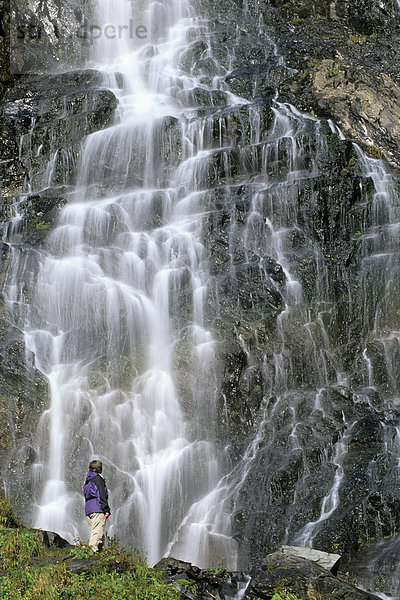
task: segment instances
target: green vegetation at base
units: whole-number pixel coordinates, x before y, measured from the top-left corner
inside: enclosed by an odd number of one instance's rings
[[[44,556],[46,548],[39,539],[37,533],[23,528],[16,528],[10,530],[0,531],[0,569],[4,570],[16,567],[23,567],[30,558]]]
[[[274,587],[274,594],[270,600],[302,600],[298,596],[289,589],[288,588],[288,583],[286,578],[280,578]]]
[[[21,523],[12,510],[9,503],[4,496],[0,496],[0,528],[8,528],[17,527],[21,526]]]
[[[75,598],[82,600],[91,600],[95,598],[106,598],[108,600],[177,600],[180,596],[178,590],[164,581],[161,573],[149,568],[141,555],[137,552],[131,553],[120,549],[116,541],[109,541],[109,546],[99,554],[91,567],[81,573],[75,573],[68,569],[68,561],[64,560],[44,566],[35,566],[33,559],[40,557],[44,560],[50,551],[40,543],[32,532],[15,530],[14,536],[7,535],[7,544],[3,544],[4,537],[0,535],[1,569],[3,573],[0,584],[0,599],[5,600],[67,600]],[[93,556],[81,544],[78,552],[71,549],[71,559],[84,559]],[[22,548],[24,558],[15,559]],[[30,535],[31,554],[27,543]]]
[[[0,530],[0,600],[68,600],[72,599],[89,600],[104,598],[108,600],[176,600],[180,597],[179,591],[170,584],[165,582],[160,572],[148,567],[145,560],[137,551],[131,552],[120,549],[117,540],[108,540],[107,546],[81,574],[68,569],[67,551],[47,548],[40,540],[37,532],[14,526],[14,528]],[[69,552],[72,560],[91,558],[93,554],[86,544],[80,543]],[[12,513],[6,500],[0,499],[1,526],[5,527],[13,521],[8,521],[4,515],[7,508],[10,518]]]
[[[272,596],[271,600],[300,600],[296,595],[290,592],[285,590],[280,590],[282,591],[277,592]]]

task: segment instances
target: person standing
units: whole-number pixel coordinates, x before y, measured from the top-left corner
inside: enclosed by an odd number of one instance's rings
[[[105,523],[111,512],[108,502],[108,492],[105,481],[102,475],[102,462],[97,459],[90,462],[88,471],[83,489],[85,500],[85,512],[90,530],[90,534],[89,545],[93,552],[97,552],[102,545],[104,540],[104,535]]]

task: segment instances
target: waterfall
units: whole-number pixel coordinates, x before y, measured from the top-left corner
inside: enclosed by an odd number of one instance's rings
[[[151,565],[167,554],[204,567],[222,560],[232,569],[257,562],[262,554],[289,542],[329,550],[359,526],[376,536],[394,533],[396,520],[382,488],[399,480],[398,404],[400,381],[397,367],[400,350],[399,298],[399,209],[397,181],[380,160],[368,158],[360,148],[347,141],[335,125],[270,97],[264,71],[250,80],[257,99],[251,102],[229,92],[227,81],[235,85],[235,56],[224,47],[213,53],[213,31],[185,0],[140,3],[106,0],[96,16],[90,67],[101,72],[101,86],[115,93],[119,103],[113,124],[86,137],[79,159],[77,181],[45,242],[33,249],[17,244],[25,200],[60,184],[57,172],[76,161],[75,153],[53,148],[46,163],[39,146],[26,194],[15,201],[5,237],[12,253],[3,291],[16,327],[23,332],[27,354],[48,380],[52,399],[39,418],[30,483],[35,504],[31,520],[36,526],[57,531],[69,540],[87,537],[81,488],[89,460],[100,457],[111,494],[110,532],[128,546],[143,549]],[[271,81],[290,72],[260,17],[257,29]],[[20,140],[20,155],[30,154],[36,121]],[[357,447],[363,448],[359,477],[352,472]],[[369,436],[377,443],[372,449],[362,446]],[[221,364],[223,351],[232,355]],[[236,30],[238,46],[244,32]]]
[[[94,457],[101,458],[111,495],[112,512],[108,533],[119,537],[124,544],[142,549],[152,565],[168,552],[203,566],[224,558],[230,566],[235,567],[236,544],[229,536],[229,518],[216,518],[214,512],[223,465],[212,442],[215,417],[216,378],[214,340],[204,321],[204,306],[207,296],[208,260],[201,240],[203,215],[207,209],[204,187],[212,153],[207,119],[195,117],[196,96],[227,103],[227,94],[207,84],[206,62],[213,63],[205,26],[185,1],[151,2],[140,10],[125,0],[101,3],[93,42],[92,65],[103,73],[104,86],[112,89],[120,101],[114,125],[88,136],[83,147],[77,185],[44,245],[33,258],[15,247],[5,291],[16,322],[24,332],[27,349],[34,354],[36,367],[48,377],[52,401],[40,418],[37,435],[37,459],[32,467],[35,504],[33,525],[58,532],[69,540],[87,537],[81,488],[88,462]],[[53,155],[38,187],[51,185],[55,159]],[[126,35],[131,23],[138,27],[146,42]],[[26,290],[19,289],[20,272],[24,273]]]
[[[261,318],[259,333],[246,341],[237,330],[237,342],[246,356],[248,382],[262,381],[263,393],[258,426],[241,460],[227,477],[227,493],[236,519],[235,532],[243,539],[242,556],[244,561],[253,551],[252,545],[261,540],[272,549],[283,543],[329,549],[336,540],[331,534],[338,520],[346,518],[343,507],[347,499],[358,493],[368,496],[377,486],[377,462],[388,487],[398,476],[398,455],[395,413],[399,395],[399,384],[395,367],[399,349],[398,296],[398,243],[399,211],[396,181],[380,160],[369,158],[357,147],[346,141],[334,125],[301,113],[292,106],[275,102],[273,106],[274,120],[268,132],[257,126],[259,119],[254,119],[252,145],[239,149],[239,162],[246,163],[248,169],[242,193],[249,205],[244,217],[233,213],[230,226],[231,256],[237,252],[235,245],[240,242],[245,264],[258,259],[260,283],[281,291],[285,306],[279,307],[275,330],[265,335]],[[346,209],[346,189],[330,218],[328,199],[336,182],[323,182],[323,171],[337,143],[350,165],[357,169],[358,189],[352,197],[352,209]],[[377,439],[382,435],[385,464],[381,462],[373,446],[367,462],[363,467],[362,484],[351,479],[354,449],[365,436],[363,428],[374,422]],[[283,273],[271,282],[268,256],[281,265]],[[374,525],[365,525],[365,535],[380,535],[380,521],[378,516]],[[340,257],[339,238],[344,237],[348,265]],[[258,354],[264,352],[261,377],[255,378]],[[392,520],[390,508],[384,506],[385,519]]]

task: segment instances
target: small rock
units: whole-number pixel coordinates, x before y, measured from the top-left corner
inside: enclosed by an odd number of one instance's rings
[[[63,548],[70,548],[74,547],[67,541],[58,534],[54,532],[38,529],[34,528],[33,531],[36,531],[41,542],[46,546],[50,548],[52,547]]]

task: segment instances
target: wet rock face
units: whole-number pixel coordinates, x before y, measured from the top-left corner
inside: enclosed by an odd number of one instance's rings
[[[310,167],[312,152],[317,152],[314,159],[315,171],[313,177],[301,179],[297,187],[288,186],[284,195],[280,195],[280,186],[257,190],[251,183],[235,185],[235,178],[241,175],[233,174],[233,184],[219,190],[211,196],[213,210],[207,220],[205,243],[210,252],[212,281],[208,315],[222,342],[224,373],[222,377],[221,406],[221,423],[226,424],[227,415],[223,413],[227,397],[230,407],[231,427],[252,427],[263,396],[272,384],[266,373],[262,374],[262,362],[271,360],[276,339],[276,320],[284,308],[284,297],[287,278],[281,266],[269,253],[270,220],[281,212],[282,223],[289,227],[285,235],[286,255],[291,260],[291,272],[300,279],[305,296],[311,304],[315,302],[316,276],[316,256],[313,248],[317,245],[320,249],[323,268],[327,270],[326,284],[331,298],[340,301],[344,288],[337,279],[339,272],[346,281],[353,278],[352,285],[356,288],[360,245],[352,232],[363,228],[368,221],[368,208],[362,190],[371,190],[371,180],[361,176],[356,163],[353,146],[332,133],[326,122],[319,125],[321,134],[326,135],[327,145],[317,151],[315,144],[315,126],[310,123],[302,133],[304,144],[309,146],[308,153],[299,158],[304,167]],[[286,333],[289,345],[299,348],[297,359],[291,366],[289,380],[296,386],[315,380],[315,373],[307,364],[306,347],[299,338],[296,327]],[[266,161],[266,169],[281,181],[285,179],[287,172],[287,148],[276,149],[268,142],[263,145],[265,156],[274,160]],[[340,315],[331,322],[332,332],[347,344],[350,336],[359,336],[362,326],[360,319],[353,318],[356,307],[342,307],[343,319],[352,319],[351,333],[341,325]],[[254,353],[257,359],[250,369],[246,350]],[[254,153],[254,147],[243,145],[239,154]],[[255,162],[254,177],[263,169],[261,163]],[[286,210],[292,211],[293,222],[288,221]],[[283,199],[288,202],[288,207],[282,206]],[[255,206],[254,199],[258,194],[259,200]],[[238,442],[235,434],[230,441]],[[226,178],[232,180],[232,170]],[[354,353],[348,360],[354,362]],[[298,227],[289,229],[296,222]]]
[[[23,338],[20,331],[10,327],[7,318],[1,318],[0,323],[0,385],[1,389],[0,398],[0,461],[4,464],[9,463],[8,474],[5,478],[4,483],[8,494],[13,497],[16,506],[20,515],[28,518],[32,508],[31,493],[29,489],[30,469],[32,464],[35,460],[36,433],[34,425],[47,405],[48,395],[48,383],[45,377],[34,368],[34,358],[31,354],[27,355]],[[2,315],[7,315],[2,302]]]
[[[52,76],[25,77],[4,95],[0,116],[0,151],[2,158],[2,178],[3,194],[8,196],[24,192],[28,183],[33,190],[48,186],[71,185],[75,180],[75,168],[83,137],[107,126],[113,116],[117,102],[112,92],[100,88],[100,75],[94,71],[81,71]]]
[[[380,540],[369,539],[352,558],[348,557],[342,564],[340,569],[343,574],[350,573],[353,580],[356,584],[359,580],[366,589],[377,589],[381,590],[388,596],[396,596],[398,590],[400,577],[398,567],[398,555],[400,544],[400,536],[394,536],[389,538]]]
[[[228,460],[240,466],[244,453],[248,468],[233,503],[233,534],[240,543],[243,564],[253,566],[284,541],[296,544],[308,542],[311,535],[317,548],[354,554],[367,538],[391,535],[400,525],[400,496],[397,483],[397,413],[390,401],[400,382],[388,370],[383,342],[367,338],[373,326],[373,308],[368,330],[364,317],[381,294],[362,281],[363,234],[372,225],[373,180],[360,167],[353,143],[341,139],[328,120],[338,123],[350,140],[357,141],[375,157],[384,157],[394,166],[400,165],[399,122],[399,13],[395,0],[373,3],[362,0],[336,2],[271,0],[263,3],[250,0],[244,13],[241,3],[200,1],[201,8],[210,18],[214,56],[233,69],[223,77],[228,90],[250,100],[250,105],[226,107],[226,91],[209,94],[196,87],[188,96],[177,90],[177,99],[184,104],[203,108],[209,119],[207,145],[215,150],[198,182],[198,190],[206,192],[203,240],[210,259],[209,295],[206,313],[207,325],[214,330],[219,359],[218,438],[229,450]],[[51,76],[23,77],[5,92],[10,75],[2,62],[1,150],[3,175],[2,221],[10,221],[18,199],[22,218],[12,230],[13,244],[35,246],[47,235],[74,182],[83,136],[108,126],[117,105],[112,92],[102,89],[98,73],[89,70]],[[31,355],[26,363],[23,339],[17,331],[8,329],[5,319],[0,325],[0,379],[3,391],[0,404],[1,458],[11,456],[9,486],[21,512],[29,510],[28,471],[35,458],[33,428],[48,400],[47,384],[34,367]],[[292,276],[300,282],[309,320],[292,311],[280,352],[281,330],[288,290],[294,295],[281,254],[271,251],[272,219],[276,220]],[[253,590],[255,598],[270,598],[277,579],[269,570],[290,571],[295,591],[305,598],[314,596],[298,573],[299,564],[284,564],[279,556],[271,562]],[[175,165],[181,151],[176,120],[172,117],[157,128],[158,151]],[[279,102],[289,102],[310,115],[298,128],[292,112],[293,131],[281,132],[273,100],[277,89]],[[312,571],[317,593],[358,600],[369,596],[347,588],[341,592],[327,575]],[[182,56],[182,68],[194,61],[197,72],[205,67],[204,46],[197,44]],[[4,279],[11,249],[3,244],[0,269]],[[374,373],[376,388],[367,387],[366,356]],[[345,383],[338,385],[338,364],[349,375]],[[233,595],[224,573],[217,585],[226,585],[226,596]],[[114,170],[104,184],[120,186]],[[183,565],[167,566],[182,578]],[[177,312],[185,310],[186,297],[182,296]],[[59,47],[55,40],[51,56],[55,58]],[[321,370],[326,385],[320,390]],[[256,441],[247,455],[250,438]],[[145,157],[136,155],[139,165]]]
[[[314,397],[303,394],[292,395],[289,408],[284,400],[277,401],[267,408],[267,416],[257,454],[257,464],[250,470],[242,490],[243,509],[237,512],[234,522],[244,555],[255,564],[266,548],[276,548],[284,538],[296,545],[302,545],[313,535],[313,547],[329,551],[354,552],[365,536],[378,537],[380,528],[390,532],[389,515],[396,513],[398,504],[397,494],[393,495],[395,459],[388,466],[388,457],[383,457],[380,452],[383,441],[383,430],[379,411],[371,410],[367,402],[354,408],[354,398],[347,398],[332,388],[320,396],[322,415],[314,406]],[[341,477],[336,508],[330,517],[318,523],[322,513],[319,499],[330,496],[335,475]],[[337,457],[342,442],[347,448],[346,460],[339,468]],[[341,441],[342,432],[346,430],[345,418],[356,423]],[[297,414],[298,424],[293,430],[292,411]],[[333,510],[335,503],[331,496],[329,507]],[[292,437],[292,449],[287,441]],[[391,425],[394,434],[395,423]]]
[[[50,3],[39,0],[28,4],[22,0],[13,0],[10,4],[10,70],[13,75],[52,72],[82,65],[88,55],[89,41],[85,34],[85,23],[91,12],[91,1],[78,2],[74,0],[54,1]]]
[[[370,3],[353,1],[330,3],[330,8],[324,10],[320,3],[316,2],[311,14],[299,14],[294,6],[291,18],[286,7],[280,7],[277,12],[280,34],[278,46],[288,66],[297,69],[283,83],[281,89],[282,97],[318,115],[333,119],[343,130],[346,136],[353,139],[374,157],[384,157],[397,168],[400,163],[400,137],[396,126],[399,101],[399,75],[398,62],[400,23],[400,13],[397,2]],[[282,19],[284,15],[289,19],[284,24]]]
[[[283,586],[299,597],[310,600],[316,597],[349,600],[377,599],[375,595],[368,593],[338,579],[323,568],[302,558],[287,556],[278,552],[268,556],[258,570],[253,575],[250,597],[269,599],[279,588]]]
[[[0,5],[0,58],[0,99],[10,82],[9,55],[9,18],[10,16],[8,8],[8,2],[1,0]]]
[[[350,26],[361,33],[372,34],[375,32],[384,30],[389,31],[391,27],[395,26],[399,23],[395,16],[398,11],[398,6],[396,0],[387,0],[377,3],[371,3],[366,0],[356,0],[352,2],[348,1],[344,2],[339,1],[335,3],[336,12],[338,16],[345,19],[347,18]]]
[[[299,18],[306,18],[311,15],[315,16],[319,15],[328,18],[339,20],[345,25],[349,26],[362,33],[372,33],[375,31],[383,31],[388,29],[396,23],[395,15],[398,8],[396,0],[387,0],[377,3],[372,3],[367,0],[337,0],[333,2],[324,2],[321,0],[313,0],[309,1],[301,0],[297,1],[291,0],[270,0],[270,4],[280,10],[284,10],[287,15],[295,15]]]
[[[400,140],[397,126],[399,98],[399,61],[400,11],[396,0],[374,3],[354,0],[339,2],[305,2],[273,0],[263,3],[249,1],[246,16],[246,26],[239,31],[239,40],[235,39],[236,21],[240,12],[240,6],[228,7],[223,3],[209,9],[218,17],[218,27],[229,55],[233,57],[232,70],[225,78],[231,90],[247,98],[263,98],[273,95],[275,88],[279,87],[279,99],[290,102],[298,108],[311,112],[320,117],[330,118],[342,128],[347,137],[354,140],[373,156],[384,157],[397,168],[400,164]],[[263,28],[259,26],[260,14],[263,19]],[[219,48],[218,55],[224,54]],[[276,54],[283,58],[280,62]]]
[[[383,155],[389,162],[398,166],[400,157],[399,149],[400,131],[398,125],[400,114],[400,87],[389,75],[376,73],[371,70],[366,70],[360,66],[347,66],[340,61],[324,59],[314,68],[312,75],[312,85],[317,108],[323,113],[331,115],[340,126],[345,134],[352,137],[378,158]]]
[[[302,336],[295,318],[285,332],[286,349],[277,362],[276,348],[287,279],[275,257],[265,251],[262,240],[268,238],[268,202],[272,203],[274,220],[279,220],[281,202],[272,202],[270,192],[255,206],[252,185],[233,186],[215,202],[215,212],[208,218],[207,243],[210,251],[213,277],[210,312],[221,346],[220,437],[229,442],[240,457],[248,446],[248,432],[256,435],[257,445],[246,457],[248,467],[235,507],[234,532],[243,551],[243,563],[257,564],[263,555],[284,543],[306,543],[310,533],[314,547],[333,552],[339,550],[351,556],[368,538],[395,533],[389,519],[398,520],[399,493],[396,487],[396,409],[384,407],[397,385],[389,374],[381,342],[364,338],[368,327],[362,317],[376,292],[364,294],[362,233],[372,225],[373,180],[360,170],[352,141],[356,141],[371,157],[384,158],[396,168],[400,165],[400,140],[397,128],[400,99],[398,94],[399,10],[396,2],[272,2],[249,2],[244,16],[238,4],[205,5],[215,31],[213,42],[217,57],[231,56],[232,71],[224,78],[230,90],[252,101],[269,103],[276,90],[278,100],[290,103],[312,116],[308,126],[301,134],[301,167],[311,171],[292,188],[288,185],[285,197],[298,228],[287,234],[284,241],[291,272],[300,282],[312,314],[317,311],[328,332],[323,348],[330,339],[335,350],[325,363],[325,376],[332,385],[310,393],[309,386],[318,386],[318,365],[310,357],[307,335]],[[267,176],[285,180],[288,155],[282,143],[275,155],[268,154]],[[326,139],[326,146],[316,146],[311,119],[319,117],[339,124],[349,141],[340,140],[327,121],[320,122],[320,136]],[[363,388],[363,351],[372,366],[377,389]],[[346,386],[336,386],[336,358],[350,375]],[[323,272],[324,301],[317,302]],[[344,444],[346,457],[339,465],[340,444]],[[340,480],[336,507],[334,498],[334,482]],[[262,271],[269,260],[276,262],[271,271]],[[271,134],[272,120],[265,127]],[[285,398],[282,389],[292,389]]]
[[[1,43],[7,50],[0,65],[0,92],[2,99],[0,110],[0,165],[1,187],[0,217],[3,224],[3,237],[13,244],[3,244],[0,260],[0,278],[2,287],[6,282],[7,269],[12,252],[18,254],[21,246],[32,247],[39,244],[54,224],[60,209],[64,205],[71,186],[76,180],[75,168],[81,151],[83,137],[107,126],[112,120],[117,103],[114,93],[102,88],[100,73],[89,70],[53,75],[31,75],[29,64],[20,64],[21,75],[14,74],[16,55],[10,58],[7,34],[10,14],[2,2],[1,19]],[[2,298],[0,328],[0,461],[8,466],[4,479],[5,488],[20,514],[28,521],[32,508],[32,499],[30,489],[31,466],[36,460],[36,428],[40,416],[49,404],[48,380],[35,368],[35,358],[26,348],[22,332],[10,325],[9,307]],[[35,63],[34,73],[48,67],[50,58],[60,62],[62,44],[60,39],[43,38],[43,63]],[[72,3],[62,3],[53,15],[52,28],[57,31],[57,19],[64,20],[63,27],[76,27],[79,22]],[[41,27],[51,15],[44,16],[47,5],[41,7],[37,3],[34,14],[24,16]],[[15,25],[19,21],[13,12],[10,17]],[[23,11],[30,12],[29,8],[21,4]],[[25,51],[22,60],[30,58]],[[21,217],[15,220],[16,209]],[[33,251],[30,259],[36,260]]]

